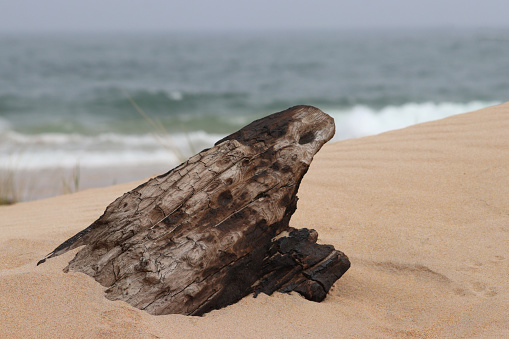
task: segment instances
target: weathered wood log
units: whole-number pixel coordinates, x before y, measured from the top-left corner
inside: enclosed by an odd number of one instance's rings
[[[315,154],[334,135],[334,120],[318,109],[310,106],[297,106],[256,121],[219,141],[211,148],[201,152],[167,173],[154,178],[116,199],[94,223],[59,246],[40,262],[84,245],[65,269],[81,272],[90,275],[106,288],[106,297],[112,300],[122,300],[152,314],[171,314],[199,315],[231,304],[250,294],[296,291],[311,300],[320,301],[324,299],[331,286],[350,266],[348,258],[332,246],[316,244],[317,234],[314,230],[295,230],[289,227],[290,218],[296,209],[298,187]]]

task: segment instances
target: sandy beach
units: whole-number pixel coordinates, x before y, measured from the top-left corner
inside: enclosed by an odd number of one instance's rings
[[[90,189],[70,195],[0,207],[0,338],[290,338],[295,337],[338,338],[509,338],[509,121],[509,103],[484,109],[373,136],[327,144],[316,156],[300,187],[298,208],[290,223],[295,228],[315,228],[319,233],[319,242],[331,244],[349,256],[353,266],[333,287],[323,303],[307,301],[297,294],[247,297],[236,304],[200,317],[189,317],[178,315],[152,316],[123,302],[106,300],[101,285],[85,274],[61,272],[77,249],[36,267],[38,261],[63,241],[91,224],[116,197],[139,185],[142,181],[102,188]]]

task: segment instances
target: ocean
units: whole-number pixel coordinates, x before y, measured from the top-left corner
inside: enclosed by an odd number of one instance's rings
[[[37,34],[0,34],[0,172],[80,168],[81,172],[116,166],[126,167],[147,166],[170,169],[188,157],[257,118],[300,104],[317,106],[336,120],[336,135],[332,141],[361,137],[474,110],[507,101],[509,96],[509,30],[480,29],[474,30],[373,30],[333,32],[237,33]]]

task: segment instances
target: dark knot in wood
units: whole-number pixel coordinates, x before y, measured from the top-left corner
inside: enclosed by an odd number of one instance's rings
[[[120,197],[108,206],[102,216],[91,225],[59,246],[39,263],[78,247],[83,246],[65,269],[81,272],[90,275],[106,288],[106,297],[112,300],[122,300],[152,314],[171,314],[199,315],[231,304],[250,294],[297,291],[309,300],[322,301],[332,285],[350,266],[348,258],[332,246],[316,244],[317,234],[315,230],[295,230],[289,227],[289,221],[297,206],[297,190],[316,152],[334,135],[334,120],[318,109],[310,106],[297,106],[256,121],[219,141],[212,148],[202,151],[169,172],[152,179]]]

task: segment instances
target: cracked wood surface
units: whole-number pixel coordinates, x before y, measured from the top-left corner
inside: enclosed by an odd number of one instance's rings
[[[102,216],[91,225],[59,246],[40,262],[84,245],[64,270],[78,271],[90,275],[107,288],[105,292],[108,299],[125,301],[152,314],[171,314],[199,315],[234,303],[249,294],[297,291],[310,300],[322,301],[332,285],[349,267],[348,257],[331,246],[316,244],[316,232],[312,230],[294,230],[289,227],[289,221],[296,208],[298,187],[315,154],[334,135],[334,120],[318,109],[310,106],[297,106],[256,121],[217,142],[214,147],[204,150],[169,172],[152,179],[120,197],[108,206]]]

